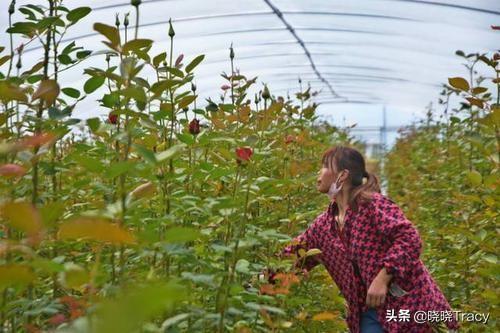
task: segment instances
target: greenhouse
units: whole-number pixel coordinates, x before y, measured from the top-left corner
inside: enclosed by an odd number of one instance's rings
[[[500,2],[495,0],[364,0],[356,1],[238,0],[234,1],[166,0],[3,0],[0,9],[0,332],[158,332],[338,332],[369,333],[500,332],[498,249],[500,133]]]

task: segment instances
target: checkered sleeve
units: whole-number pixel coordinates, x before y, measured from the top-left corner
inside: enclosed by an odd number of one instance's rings
[[[382,234],[388,241],[391,244],[382,261],[387,272],[393,276],[398,277],[405,280],[410,278],[410,271],[416,261],[418,261],[422,250],[422,241],[418,231],[415,227],[405,216],[402,210],[393,201],[386,197],[382,197],[375,202],[375,214],[377,225]]]

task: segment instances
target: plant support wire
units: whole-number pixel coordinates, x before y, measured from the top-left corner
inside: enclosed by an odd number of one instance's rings
[[[298,36],[295,30],[291,24],[285,19],[282,12],[273,4],[272,4],[270,0],[263,0],[272,10],[276,16],[280,19],[287,29],[293,36],[302,48],[304,50],[305,54],[308,59],[313,70],[317,76],[329,89],[331,93],[334,97],[340,97],[334,90],[332,86],[329,81],[324,78],[317,68],[311,55],[303,40]]]

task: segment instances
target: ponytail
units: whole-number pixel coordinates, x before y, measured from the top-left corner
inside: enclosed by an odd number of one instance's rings
[[[350,201],[353,205],[354,209],[357,210],[359,203],[371,200],[371,194],[375,192],[380,193],[381,191],[380,185],[378,177],[374,174],[363,171],[363,178],[368,179],[364,183],[353,189]]]

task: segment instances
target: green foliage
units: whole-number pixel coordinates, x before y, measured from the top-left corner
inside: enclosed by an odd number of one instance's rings
[[[446,111],[438,119],[431,111],[419,127],[409,127],[389,154],[386,169],[389,186],[389,193],[397,202],[402,204],[410,219],[416,222],[425,242],[423,257],[434,277],[450,301],[452,308],[457,310],[490,313],[492,319],[483,330],[476,324],[462,323],[465,332],[493,332],[498,323],[498,296],[500,289],[498,284],[497,245],[500,194],[498,184],[500,148],[499,125],[500,106],[499,99],[498,62],[495,55],[488,59],[485,55],[472,54],[466,57],[457,53],[467,59],[467,67],[471,81],[457,77],[448,79],[451,86],[445,86],[441,101]],[[480,86],[485,83],[482,77],[474,78],[476,67],[485,66],[495,73],[492,91]],[[448,110],[448,104],[452,98],[462,103],[460,108]]]
[[[1,195],[0,218],[0,282],[1,296],[0,319],[4,328],[17,332],[36,330],[63,332],[201,332],[290,330],[300,332],[306,329],[317,331],[346,329],[343,318],[344,302],[325,271],[318,268],[303,284],[291,269],[291,261],[282,261],[276,254],[322,210],[327,201],[316,194],[314,183],[321,153],[332,144],[350,142],[349,134],[318,121],[309,90],[299,92],[299,101],[276,96],[257,96],[253,105],[247,97],[257,80],[232,71],[221,76],[232,89],[223,91],[219,103],[209,102],[209,107],[201,107],[193,82],[195,69],[204,61],[204,55],[195,56],[184,68],[172,53],[151,54],[153,40],[131,39],[113,26],[97,22],[92,26],[102,37],[106,50],[94,53],[72,42],[64,44],[61,37],[91,13],[88,7],[71,9],[51,0],[47,6],[27,5],[19,9],[26,17],[25,22],[15,22],[8,31],[42,43],[50,42],[48,55],[40,48],[41,61],[25,71],[9,71],[10,56],[0,57],[0,95],[2,114],[0,121]],[[106,57],[107,68],[86,67],[83,72],[88,77],[82,89],[60,86],[59,81],[67,69],[87,59],[91,55]],[[93,117],[83,121],[72,117],[72,112],[85,97],[101,102]],[[268,266],[281,269],[283,276],[275,288],[255,277]],[[201,128],[192,134],[188,123],[195,114]],[[237,158],[236,150],[243,147],[245,159]],[[155,72],[154,80],[145,76],[146,70]],[[71,133],[76,123],[85,129]],[[176,34],[170,25],[171,43]],[[108,113],[104,119],[95,115]]]

